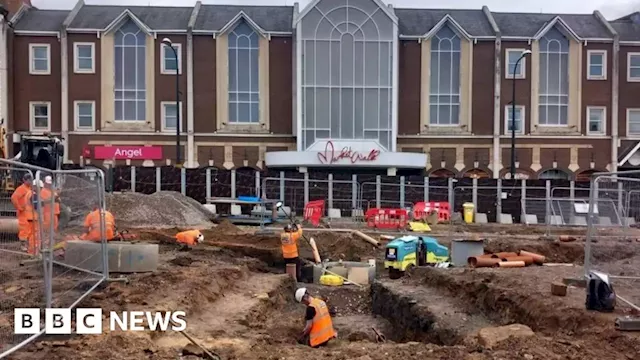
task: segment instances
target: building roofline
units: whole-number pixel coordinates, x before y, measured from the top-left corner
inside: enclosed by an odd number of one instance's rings
[[[450,16],[450,14],[447,14],[441,18],[427,33],[422,36],[423,39],[429,39],[435,35],[447,22],[451,23],[456,29],[458,31],[468,40],[474,38],[467,31]]]
[[[575,33],[561,17],[560,15],[556,15],[552,20],[544,24],[533,37],[535,40],[539,40],[553,27],[558,23],[565,28],[574,39],[578,41],[583,40],[582,38]]]
[[[243,19],[257,32],[264,37],[268,37],[267,32],[263,29],[254,21],[242,10],[241,10],[229,21],[219,30],[215,33],[223,34],[229,31],[233,27],[242,19]]]
[[[125,8],[120,15],[119,15],[106,26],[102,31],[103,32],[108,33],[114,30],[117,25],[123,20],[128,17],[143,31],[148,35],[152,35],[153,31],[150,27],[143,22],[128,9],[130,8]]]
[[[617,32],[605,18],[601,13],[600,11],[596,10],[592,13],[608,30],[614,38],[620,37],[619,36]]]

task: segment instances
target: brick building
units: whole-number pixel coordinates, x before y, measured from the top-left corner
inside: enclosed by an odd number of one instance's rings
[[[491,12],[488,8],[467,10],[407,9],[389,7],[380,0],[319,1],[304,8],[280,6],[237,6],[197,4],[193,7],[155,7],[86,5],[81,1],[71,10],[38,10],[25,5],[12,17],[13,29],[4,26],[9,71],[1,73],[8,89],[1,108],[10,154],[21,134],[49,132],[63,136],[69,148],[64,160],[69,163],[154,165],[172,163],[176,158],[176,120],[179,113],[181,159],[187,167],[212,166],[229,169],[244,167],[301,170],[327,168],[333,171],[420,172],[436,176],[504,177],[509,171],[511,151],[512,93],[515,84],[516,167],[522,178],[557,178],[580,179],[593,171],[640,167],[640,98],[640,13],[607,22],[601,14],[536,14]],[[181,101],[176,106],[176,70]],[[171,41],[174,49],[162,44],[165,38]]]

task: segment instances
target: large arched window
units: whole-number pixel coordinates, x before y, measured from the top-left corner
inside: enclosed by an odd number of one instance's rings
[[[146,121],[146,34],[131,20],[127,20],[116,32],[114,38],[114,57],[115,85],[114,90],[115,108],[114,121]]]
[[[356,1],[321,1],[305,15],[301,22],[300,38],[302,47],[302,87],[300,91],[302,98],[302,148],[307,149],[319,140],[364,139],[377,141],[384,150],[392,147],[392,80],[394,29],[393,21],[374,0]]]
[[[446,24],[431,40],[430,90],[430,116],[429,121],[431,125],[459,125],[460,98],[460,69],[461,41],[459,36]]]
[[[258,123],[259,119],[259,66],[258,62],[259,50],[259,36],[243,19],[229,34],[228,38],[229,84],[229,123]]]
[[[569,83],[568,65],[569,57],[569,40],[555,27],[548,31],[540,41],[540,47],[539,96],[539,124],[551,126],[568,125],[568,119]]]

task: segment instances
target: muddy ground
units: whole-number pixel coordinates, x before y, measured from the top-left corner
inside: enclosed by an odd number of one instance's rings
[[[129,283],[115,282],[94,292],[79,307],[101,307],[105,311],[138,310],[183,310],[187,312],[188,333],[224,359],[250,360],[255,359],[340,359],[344,360],[455,359],[471,360],[490,359],[598,359],[640,359],[640,339],[636,333],[615,331],[615,317],[632,314],[628,309],[620,305],[613,314],[584,311],[584,290],[570,286],[566,297],[550,296],[550,282],[583,274],[584,243],[579,240],[567,243],[542,239],[539,232],[515,225],[507,231],[501,228],[464,228],[451,238],[434,229],[435,236],[448,245],[451,239],[473,233],[486,238],[486,252],[528,250],[544,254],[550,262],[572,264],[558,267],[539,266],[516,269],[446,269],[420,268],[399,280],[390,280],[381,270],[376,283],[363,288],[347,285],[340,287],[307,286],[314,295],[323,297],[335,312],[334,323],[340,337],[327,347],[312,350],[295,342],[303,326],[304,306],[293,302],[294,283],[284,274],[278,236],[256,235],[228,224],[204,232],[206,243],[189,251],[182,251],[171,238],[179,229],[138,231],[139,241],[160,242],[161,264],[157,272],[149,274],[129,274]],[[102,335],[44,337],[14,355],[13,359],[188,359],[202,359],[180,333],[138,332],[106,332]],[[353,260],[382,259],[383,251],[345,233],[334,233],[326,230],[306,233],[315,238],[323,258]],[[600,264],[623,274],[640,267],[640,243],[634,240],[614,239],[595,244],[595,254]],[[489,349],[479,341],[477,334],[481,329],[514,323],[525,324],[533,330],[534,336],[506,340]],[[22,289],[30,289],[30,279],[23,274],[17,277],[2,276],[0,304],[20,303],[28,298],[37,306],[37,296]],[[373,327],[387,337],[386,343],[377,343]],[[310,248],[302,242],[301,256],[311,258]],[[638,296],[626,287],[619,290],[629,296]],[[6,314],[11,308],[4,306],[0,315]],[[4,275],[12,272],[2,267]]]

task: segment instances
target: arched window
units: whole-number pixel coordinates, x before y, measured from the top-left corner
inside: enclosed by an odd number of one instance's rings
[[[544,37],[540,40],[539,60],[540,64],[539,79],[539,124],[552,126],[557,125],[568,125],[569,80],[568,66],[569,56],[569,41],[558,29],[554,27],[546,33]]]
[[[259,35],[242,19],[229,34],[228,39],[229,82],[228,86],[229,96],[229,123],[259,123],[259,65],[258,61],[259,51]]]
[[[429,176],[432,177],[448,178],[456,176],[455,175],[455,173],[447,169],[438,169],[433,171],[432,171]]]
[[[307,149],[317,141],[328,140],[375,140],[382,148],[392,150],[392,105],[394,101],[392,91],[393,58],[394,24],[384,10],[374,1],[320,1],[301,19],[301,30],[298,35],[302,45],[301,67],[302,73],[300,94],[302,101],[302,148]]]
[[[567,173],[561,170],[555,169],[549,169],[539,174],[538,178],[542,180],[569,180],[571,176]]]
[[[429,121],[431,125],[459,125],[460,96],[460,69],[461,41],[459,36],[448,26],[444,26],[431,40],[430,103],[430,116]]]
[[[470,178],[489,178],[489,174],[485,171],[480,169],[470,169],[464,173],[463,177]]]
[[[127,20],[116,32],[114,38],[114,62],[115,82],[114,90],[115,108],[114,121],[146,121],[146,34],[131,20]]]

